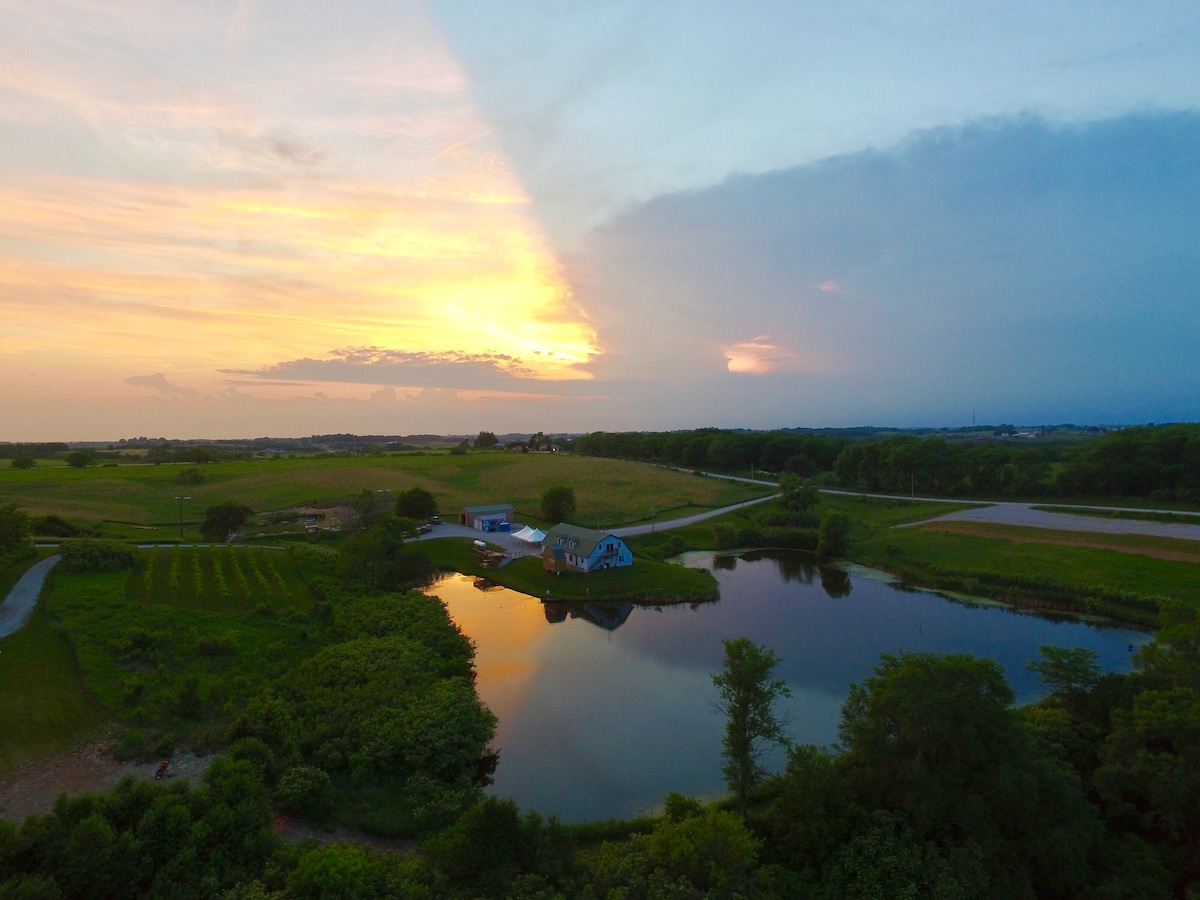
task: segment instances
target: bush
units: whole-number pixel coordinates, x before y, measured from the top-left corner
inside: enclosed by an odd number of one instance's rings
[[[325,819],[330,814],[333,788],[329,775],[321,768],[310,766],[295,766],[285,771],[279,781],[276,796],[281,805],[288,811],[319,821]]]
[[[818,535],[817,553],[822,556],[831,557],[837,557],[844,556],[848,549],[849,533],[851,519],[847,514],[839,511],[831,510],[823,514]]]
[[[47,537],[68,538],[81,536],[85,531],[57,515],[50,515],[32,521],[31,526],[32,533],[38,536]]]
[[[61,571],[72,574],[116,573],[134,568],[136,558],[135,551],[126,545],[116,542],[84,539],[64,546],[60,552],[61,560],[59,566]]]

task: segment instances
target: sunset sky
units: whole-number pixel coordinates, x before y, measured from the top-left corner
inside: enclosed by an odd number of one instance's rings
[[[1183,0],[982,3],[642,2],[172,2],[168,0],[0,0],[0,441],[292,436],[332,432],[392,434],[854,425],[959,425],[980,422],[1116,424],[1200,420],[1200,11]]]

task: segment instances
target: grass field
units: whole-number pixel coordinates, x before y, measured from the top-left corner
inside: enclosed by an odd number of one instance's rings
[[[256,548],[208,548],[143,550],[137,568],[126,574],[72,575],[56,572],[30,624],[1,644],[0,700],[5,728],[0,731],[0,760],[12,761],[43,748],[43,752],[61,747],[105,717],[145,731],[146,747],[133,743],[130,750],[149,749],[163,741],[187,740],[197,746],[221,741],[231,710],[236,711],[270,678],[310,656],[323,627],[306,616],[313,603],[290,553]]]
[[[1107,615],[1143,625],[1157,625],[1157,603],[1165,597],[1196,604],[1200,599],[1195,562],[1159,558],[1121,550],[1064,543],[1065,531],[1026,536],[1021,542],[994,535],[986,536],[925,528],[875,530],[870,536],[851,545],[850,559],[897,574],[917,586],[939,587],[1029,605]]]
[[[66,751],[82,736],[93,730],[107,718],[85,689],[82,675],[71,644],[50,622],[40,609],[36,609],[23,628],[0,641],[0,771],[7,771],[41,755]]]
[[[985,504],[967,502],[957,503],[918,501],[893,498],[881,498],[824,493],[820,495],[821,508],[840,510],[864,522],[868,522],[872,525],[885,527],[922,521],[962,510],[976,508]]]
[[[610,528],[650,520],[652,507],[659,521],[691,511],[736,503],[767,493],[766,488],[622,461],[567,455],[487,451],[452,457],[449,453],[399,454],[365,457],[270,459],[203,465],[126,465],[79,469],[62,468],[0,469],[0,504],[14,502],[33,518],[55,514],[76,522],[102,523],[109,536],[150,541],[171,540],[179,537],[180,495],[192,498],[184,503],[185,539],[194,541],[205,507],[227,501],[243,502],[258,514],[310,504],[323,506],[346,502],[364,490],[397,492],[419,485],[434,494],[441,510],[452,514],[463,506],[494,502],[513,503],[521,521],[540,524],[540,497],[547,487],[564,483],[576,491],[578,524]],[[204,476],[199,484],[181,484],[178,476],[189,469]],[[247,531],[265,530],[266,520],[254,520]]]

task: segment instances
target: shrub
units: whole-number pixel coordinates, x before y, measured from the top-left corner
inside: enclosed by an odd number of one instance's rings
[[[844,556],[848,548],[849,534],[851,520],[848,515],[840,511],[830,510],[823,514],[820,525],[817,548],[817,553],[822,556],[833,557]]]
[[[126,545],[117,542],[84,539],[64,546],[60,552],[61,559],[60,566],[61,571],[74,574],[113,573],[132,569],[136,561],[135,551]]]
[[[327,817],[331,811],[332,783],[328,774],[321,768],[310,766],[295,766],[285,771],[279,781],[276,795],[281,805],[287,810],[319,821]]]

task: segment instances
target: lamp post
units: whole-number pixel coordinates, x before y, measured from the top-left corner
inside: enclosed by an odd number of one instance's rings
[[[654,533],[655,527],[655,507],[653,506],[651,507],[652,521],[652,533]]]
[[[178,495],[174,498],[179,501],[179,528],[180,540],[182,543],[184,535],[183,512],[183,503],[192,499],[190,496],[180,496]]]

